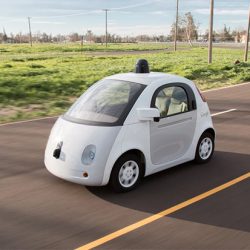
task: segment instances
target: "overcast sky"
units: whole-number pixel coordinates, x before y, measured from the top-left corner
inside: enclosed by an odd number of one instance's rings
[[[87,30],[91,30],[95,33],[99,34],[103,34],[105,30],[105,16],[102,10],[104,8],[110,9],[108,23],[110,33],[114,33],[122,35],[131,35],[144,34],[167,35],[175,18],[175,10],[176,0],[0,0],[0,27],[2,26],[8,34],[11,32],[15,33],[19,32],[28,33],[27,17],[30,15],[33,33],[37,31],[58,34],[58,33],[65,34],[73,32],[85,33]],[[225,24],[232,28],[246,28],[247,23],[249,4],[250,0],[215,0],[215,30],[221,30]],[[200,25],[200,32],[204,32],[207,29],[209,20],[209,6],[210,0],[179,0],[180,4],[180,15],[188,12],[192,12],[196,20]]]

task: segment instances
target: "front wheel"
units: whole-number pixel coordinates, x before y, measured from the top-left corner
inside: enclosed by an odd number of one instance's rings
[[[124,156],[123,156],[116,162],[111,174],[109,184],[114,191],[119,192],[127,192],[135,188],[139,183],[142,177],[142,166],[137,156],[132,154],[128,154]]]
[[[212,157],[214,150],[214,136],[209,133],[205,132],[201,137],[199,140],[196,151],[195,161],[198,163],[205,163],[209,161]]]

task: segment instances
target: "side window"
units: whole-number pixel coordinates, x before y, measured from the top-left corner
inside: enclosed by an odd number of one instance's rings
[[[181,113],[187,112],[188,110],[188,99],[186,91],[181,87],[177,86],[173,86],[171,87],[167,87],[163,89],[160,90],[157,95],[155,101],[155,107],[159,109],[162,118],[163,117],[164,117]]]

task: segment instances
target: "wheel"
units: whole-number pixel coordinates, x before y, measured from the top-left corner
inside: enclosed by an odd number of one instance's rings
[[[135,188],[139,183],[142,177],[143,173],[142,169],[142,165],[140,162],[140,160],[136,155],[132,154],[129,154],[122,156],[115,164],[111,174],[109,184],[114,191],[119,192],[127,192]]]
[[[211,158],[213,154],[214,150],[214,136],[209,133],[205,132],[200,138],[197,146],[195,160],[198,163],[204,163],[208,162]]]

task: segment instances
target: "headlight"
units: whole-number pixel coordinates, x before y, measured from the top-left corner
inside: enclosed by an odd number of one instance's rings
[[[89,165],[94,161],[96,153],[96,146],[94,145],[90,145],[86,146],[82,154],[82,158],[81,159],[83,164],[88,165]]]

